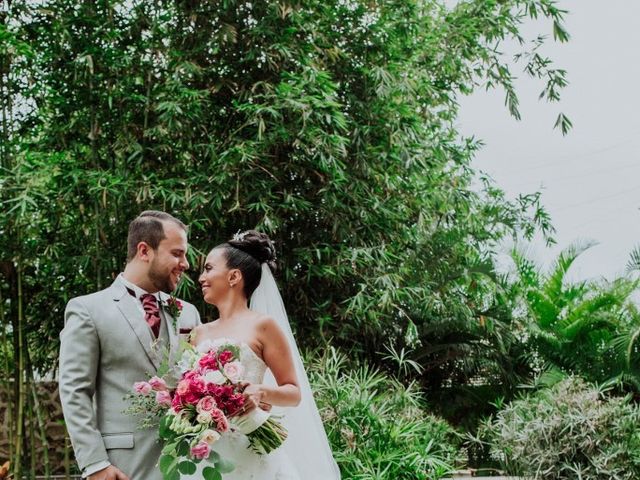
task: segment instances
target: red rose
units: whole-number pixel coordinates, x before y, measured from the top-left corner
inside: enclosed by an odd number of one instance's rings
[[[215,370],[218,369],[217,361],[216,356],[214,352],[209,352],[200,358],[198,363],[201,369],[213,369]]]
[[[192,405],[196,405],[200,399],[201,397],[198,393],[190,392],[183,396],[183,403],[191,404]]]
[[[200,396],[206,392],[206,384],[204,380],[200,376],[196,376],[191,379],[189,383],[189,391],[193,393],[199,394]]]
[[[180,395],[176,393],[173,398],[171,404],[172,408],[177,412],[182,411],[183,407],[182,399]]]
[[[210,384],[208,391],[212,395],[218,400],[218,399],[223,397],[225,393],[225,389],[223,386],[215,384]]]
[[[218,358],[222,366],[223,366],[227,363],[233,360],[234,356],[232,352],[228,350],[226,350],[219,354]]]

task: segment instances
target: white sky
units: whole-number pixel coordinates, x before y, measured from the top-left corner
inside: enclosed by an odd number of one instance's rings
[[[563,90],[561,103],[551,104],[537,100],[543,84],[526,78],[519,66],[511,72],[519,77],[517,84],[521,105],[522,120],[518,122],[508,115],[502,91],[482,92],[461,99],[460,129],[466,135],[473,135],[486,143],[475,159],[475,167],[489,174],[510,197],[543,189],[542,201],[549,212],[556,230],[557,247],[547,248],[540,239],[529,246],[531,256],[546,265],[556,258],[558,252],[576,240],[595,240],[599,244],[583,254],[574,265],[569,278],[579,279],[603,276],[610,279],[623,272],[633,247],[640,243],[640,121],[637,112],[640,106],[640,0],[563,0],[559,5],[568,11],[566,26],[572,38],[565,44],[552,42],[550,24],[542,24],[544,33],[549,33],[549,43],[541,52],[553,58],[557,67],[567,70],[570,84]],[[566,137],[552,127],[560,110],[568,115],[575,127]],[[532,23],[523,30],[529,39],[539,32],[541,25]]]

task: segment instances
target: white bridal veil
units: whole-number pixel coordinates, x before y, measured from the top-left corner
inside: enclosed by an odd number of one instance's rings
[[[261,282],[253,294],[250,301],[250,309],[273,317],[287,337],[294,362],[301,395],[301,402],[297,407],[284,409],[283,425],[288,429],[288,438],[281,448],[285,449],[288,457],[293,462],[301,477],[310,480],[329,480],[340,479],[340,471],[333,457],[329,443],[310,386],[295,339],[292,332],[281,296],[274,278],[268,265],[263,262]],[[265,376],[265,383],[271,385],[277,385],[273,376],[268,370]]]

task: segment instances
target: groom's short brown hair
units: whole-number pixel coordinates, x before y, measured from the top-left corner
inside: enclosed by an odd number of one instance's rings
[[[131,261],[136,255],[138,244],[143,241],[155,250],[163,239],[166,238],[163,223],[167,221],[173,222],[187,232],[187,228],[184,223],[170,214],[165,212],[152,210],[142,211],[129,225],[127,243],[128,247],[127,258],[127,262]]]

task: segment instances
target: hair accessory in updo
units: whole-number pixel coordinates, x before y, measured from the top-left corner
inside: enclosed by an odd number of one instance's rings
[[[231,246],[244,252],[257,260],[261,264],[266,262],[273,272],[276,268],[276,253],[273,241],[264,233],[254,230],[248,230],[243,232],[237,232],[227,243]]]
[[[237,230],[239,231],[233,236],[232,240],[236,242],[242,242],[247,234],[248,234],[248,231],[241,233],[241,230]]]

